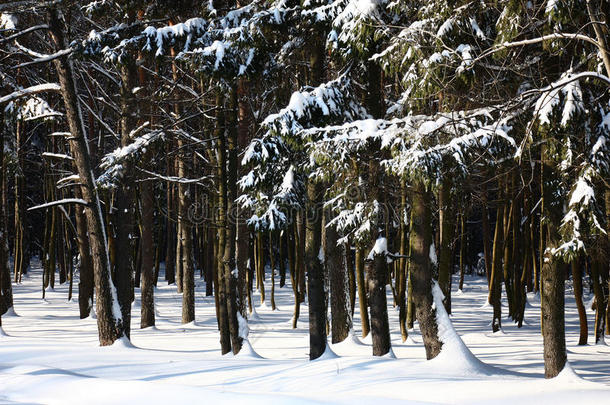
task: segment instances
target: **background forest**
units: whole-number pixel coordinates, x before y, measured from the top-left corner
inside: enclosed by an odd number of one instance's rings
[[[404,343],[417,323],[427,359],[436,358],[450,340],[453,279],[462,293],[465,276],[483,276],[491,312],[489,331],[502,333],[502,321],[522,327],[530,293],[539,293],[546,377],[556,377],[566,366],[565,295],[573,293],[580,320],[580,344],[601,343],[610,331],[609,289],[610,283],[610,2],[593,0],[425,0],[129,1],[22,0],[0,3],[0,135],[4,150],[0,179],[0,315],[13,313],[13,290],[39,260],[43,270],[41,297],[57,285],[67,283],[70,300],[76,275],[80,319],[95,315],[102,347],[131,336],[131,329],[155,326],[155,290],[164,282],[181,292],[182,324],[195,321],[196,284],[201,280],[215,310],[222,354],[248,346],[248,323],[259,300],[275,310],[278,289],[291,288],[292,327],[296,329],[302,309],[308,310],[310,360],[327,352],[328,336],[335,344],[351,338],[357,305],[362,338],[370,334],[374,357],[391,353],[390,329],[398,328]],[[131,322],[134,291],[141,293],[140,326]],[[588,324],[583,294],[593,291],[594,325]],[[387,306],[398,308],[398,324],[391,324]]]

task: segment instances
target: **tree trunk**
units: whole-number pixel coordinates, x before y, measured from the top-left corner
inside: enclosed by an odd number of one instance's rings
[[[140,186],[141,204],[141,221],[142,226],[141,243],[142,260],[141,265],[141,321],[140,328],[146,328],[155,325],[154,296],[154,286],[155,282],[153,269],[154,251],[153,235],[154,231],[154,193],[152,185],[149,181],[143,181]]]
[[[241,349],[243,337],[239,335],[239,327],[237,317],[238,308],[237,303],[237,280],[235,256],[236,250],[236,209],[238,167],[237,158],[237,138],[238,110],[237,93],[234,88],[231,92],[231,105],[229,118],[227,123],[228,129],[228,136],[226,140],[226,153],[224,148],[225,144],[223,136],[221,136],[221,146],[220,155],[226,154],[225,158],[227,165],[222,167],[224,173],[219,181],[224,181],[226,193],[225,200],[226,208],[224,222],[220,224],[226,228],[225,246],[223,260],[224,268],[224,285],[229,328],[233,353],[237,354]],[[272,305],[275,306],[272,294]]]
[[[134,264],[133,257],[135,226],[134,209],[135,203],[133,175],[133,168],[131,164],[125,163],[124,174],[115,194],[116,212],[114,216],[116,237],[116,243],[118,247],[115,257],[114,280],[116,287],[123,320],[123,335],[130,337],[131,305],[133,298],[133,284]],[[131,133],[135,128],[138,116],[138,103],[132,90],[137,84],[137,68],[132,58],[126,57],[120,68],[121,83],[120,92],[121,116],[120,122],[121,136],[121,147],[126,147],[132,142]]]
[[[445,297],[443,303],[448,314],[451,314],[451,286],[453,246],[453,241],[455,234],[455,212],[453,211],[451,191],[451,180],[445,179],[439,191],[439,206],[440,238],[440,255],[438,264],[439,280],[438,278],[439,285]]]
[[[324,267],[319,258],[321,243],[321,219],[322,215],[321,202],[321,196],[323,191],[321,185],[317,183],[310,182],[307,186],[308,204],[308,210],[305,240],[307,277],[307,286],[309,309],[310,360],[313,360],[321,356],[325,351],[327,342],[326,327],[326,314],[324,284]]]
[[[580,335],[578,345],[586,345],[588,340],[588,326],[586,310],[583,301],[582,269],[582,266],[580,257],[576,257],[571,264],[572,269],[573,285],[575,299],[579,317]]]
[[[110,266],[103,219],[98,195],[93,176],[83,124],[77,97],[71,62],[65,55],[53,61],[57,72],[66,109],[66,117],[70,131],[69,142],[71,154],[76,166],[81,184],[82,199],[86,202],[85,214],[93,264],[96,291],[97,319],[100,345],[109,345],[119,338],[124,330],[122,325],[123,321],[120,311],[112,311],[118,303],[116,291],[110,276]],[[52,41],[56,52],[66,48],[66,42],[57,10],[53,8],[48,8],[48,22]]]
[[[465,226],[466,222],[465,218],[466,214],[463,211],[460,216],[460,259],[459,263],[460,271],[460,276],[458,288],[459,292],[463,290],[465,271],[465,261],[464,256],[466,252],[467,235]]]
[[[368,310],[368,301],[365,282],[364,271],[363,265],[364,267],[363,251],[361,247],[356,247],[355,264],[357,284],[359,305],[361,320],[362,338],[366,337],[370,331],[370,326]]]
[[[422,182],[418,180],[413,186],[411,196],[412,210],[414,219],[410,236],[411,254],[411,277],[410,281],[413,285],[412,289],[416,315],[419,325],[426,352],[427,359],[432,359],[440,353],[442,344],[438,336],[438,326],[436,320],[436,311],[433,307],[430,261],[430,248],[432,241],[430,226],[430,200],[429,193]]]
[[[501,330],[501,282],[502,278],[501,267],[501,245],[502,243],[500,239],[502,232],[503,213],[504,211],[502,205],[498,205],[492,252],[493,256],[492,258],[491,281],[489,290],[488,301],[493,308],[492,327],[492,332],[497,332]]]
[[[330,296],[331,316],[332,343],[337,343],[341,342],[347,338],[352,325],[351,321],[348,298],[349,298],[348,280],[345,266],[343,264],[343,256],[342,247],[338,246],[338,235],[336,229],[331,226],[326,228],[326,241],[325,245],[326,249],[325,258],[326,271],[330,279]]]
[[[93,265],[90,251],[89,239],[87,236],[87,225],[83,207],[75,206],[75,219],[77,231],[77,243],[79,252],[80,262],[79,271],[80,275],[79,288],[79,300],[80,318],[83,319],[90,316],[93,305],[94,281],[94,276]],[[79,190],[75,190],[75,196],[79,199],[81,194]]]
[[[561,222],[562,216],[562,206],[556,197],[559,193],[556,184],[552,179],[558,178],[559,172],[554,165],[553,157],[549,157],[548,146],[542,145],[543,180],[547,182],[542,184],[542,211],[546,220],[547,237],[543,265],[541,271],[541,293],[542,331],[544,346],[544,352],[545,374],[546,378],[552,378],[558,375],[563,369],[567,361],[565,334],[564,303],[565,265],[562,259],[552,254],[553,250],[558,247],[561,239],[558,230],[558,226]]]
[[[373,350],[373,356],[382,356],[388,353],[391,348],[386,293],[387,271],[387,265],[385,252],[380,252],[374,251],[369,255],[365,261],[365,270],[367,275],[371,321],[371,327]],[[382,243],[387,243],[387,240]]]
[[[10,270],[8,263],[9,254],[8,243],[8,232],[6,218],[7,211],[6,198],[7,189],[6,182],[6,164],[3,150],[0,154],[0,184],[2,196],[0,203],[0,327],[1,325],[1,316],[13,306],[13,299]],[[4,110],[0,107],[0,145],[4,145],[4,121],[3,116]]]

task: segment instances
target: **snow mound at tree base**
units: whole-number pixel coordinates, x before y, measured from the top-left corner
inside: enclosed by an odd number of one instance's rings
[[[444,296],[438,284],[435,281],[432,288],[433,304],[436,314],[436,319],[438,327],[438,335],[440,340],[443,344],[439,355],[433,359],[427,362],[427,366],[446,372],[455,372],[465,376],[473,376],[503,374],[504,372],[492,366],[487,365],[474,356],[462,340],[455,330],[445,309],[443,303]]]
[[[317,358],[311,361],[318,361],[336,359],[340,357],[335,353],[332,350],[328,344],[327,342],[326,345],[324,352]]]
[[[2,328],[1,326],[0,329],[0,337],[7,337],[10,336],[6,334]]]
[[[18,317],[19,315],[15,313],[14,307],[9,307],[6,312],[1,316],[5,317]]]
[[[240,351],[235,356],[235,357],[244,358],[261,359],[265,359],[255,351],[246,337],[242,342],[242,346]]]
[[[571,366],[570,363],[566,363],[563,369],[556,377],[551,380],[553,381],[563,383],[581,383],[585,381],[577,374]]]
[[[110,346],[106,346],[107,348],[116,349],[125,349],[125,348],[129,349],[136,348],[126,336],[123,336],[118,339],[111,345]]]

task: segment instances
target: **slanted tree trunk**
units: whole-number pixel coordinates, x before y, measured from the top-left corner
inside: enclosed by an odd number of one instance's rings
[[[71,155],[74,160],[81,184],[82,199],[86,202],[85,214],[95,279],[98,332],[101,345],[109,345],[122,336],[123,330],[121,312],[112,310],[118,303],[115,288],[110,276],[110,265],[103,219],[97,189],[95,185],[83,124],[77,97],[71,61],[65,56],[53,60],[57,72],[65,105],[67,122],[70,130],[69,143]],[[48,23],[55,52],[66,48],[66,42],[57,10],[51,6],[48,10]]]
[[[416,314],[426,352],[427,359],[432,359],[440,353],[442,345],[438,335],[438,326],[436,320],[436,311],[433,307],[430,261],[430,248],[432,241],[430,226],[430,199],[429,192],[421,181],[417,180],[412,186],[411,199],[413,216],[414,220],[412,226],[410,239],[411,251],[411,281],[413,285],[412,290]]]

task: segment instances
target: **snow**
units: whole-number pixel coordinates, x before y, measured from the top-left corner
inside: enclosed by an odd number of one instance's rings
[[[7,13],[0,13],[0,29],[12,30],[16,29],[17,20],[16,19],[14,15]]]
[[[379,237],[378,239],[377,237],[375,244],[369,253],[367,257],[368,260],[373,260],[375,255],[381,255],[385,256],[388,254],[387,239],[384,237]]]
[[[59,84],[53,83],[46,83],[44,84],[36,85],[23,89],[18,90],[14,92],[0,98],[0,105],[25,96],[42,92],[46,92],[50,91],[55,92],[60,92],[61,88]]]
[[[585,179],[581,177],[577,180],[576,186],[572,194],[570,199],[569,206],[573,206],[577,204],[581,204],[585,206],[589,205],[590,201],[595,198],[595,194],[593,189]]]
[[[433,265],[437,265],[438,263],[438,262],[435,245],[433,241],[429,248],[429,255],[430,261]]]
[[[82,199],[74,198],[66,198],[68,199],[63,199],[50,202],[42,204],[28,208],[28,211],[37,210],[39,209],[51,207],[64,204],[73,204],[88,205],[86,201]]]
[[[508,404],[521,403],[561,405],[581,402],[606,403],[610,391],[610,346],[578,346],[578,316],[571,290],[566,290],[566,326],[568,357],[577,374],[568,366],[557,378],[545,381],[544,376],[539,302],[531,295],[525,312],[526,324],[520,329],[504,318],[504,335],[492,334],[488,325],[492,308],[480,308],[487,296],[486,278],[466,275],[467,290],[452,302],[451,326],[440,302],[435,303],[444,346],[436,360],[427,361],[418,327],[409,331],[409,342],[402,343],[398,325],[398,311],[391,309],[392,293],[387,287],[392,347],[395,357],[373,358],[369,335],[361,341],[359,304],[355,305],[354,330],[345,342],[328,346],[322,358],[309,362],[307,305],[303,303],[297,330],[289,324],[293,309],[291,281],[283,288],[276,288],[277,311],[260,310],[258,292],[251,295],[259,316],[249,318],[250,334],[238,356],[221,356],[213,297],[205,297],[205,282],[196,278],[196,323],[187,327],[181,324],[181,299],[174,286],[163,283],[163,267],[155,296],[158,310],[156,328],[138,329],[141,314],[133,312],[131,345],[122,340],[110,347],[99,347],[95,318],[78,319],[78,300],[67,301],[68,284],[47,293],[47,305],[40,301],[41,268],[35,260],[28,278],[14,287],[15,305],[20,317],[2,317],[4,332],[0,346],[0,403],[82,404],[85,397],[88,404],[137,404],[198,403],[202,400],[243,403],[304,403],[401,403]],[[588,309],[587,315],[592,326],[595,313]],[[79,281],[77,273],[74,285],[76,295]],[[140,300],[140,291],[136,288],[136,300]],[[585,301],[592,296],[585,290]],[[441,299],[436,288],[435,301]]]
[[[557,7],[557,1],[559,0],[548,0],[547,3],[545,10],[546,15],[547,14],[551,14]]]

